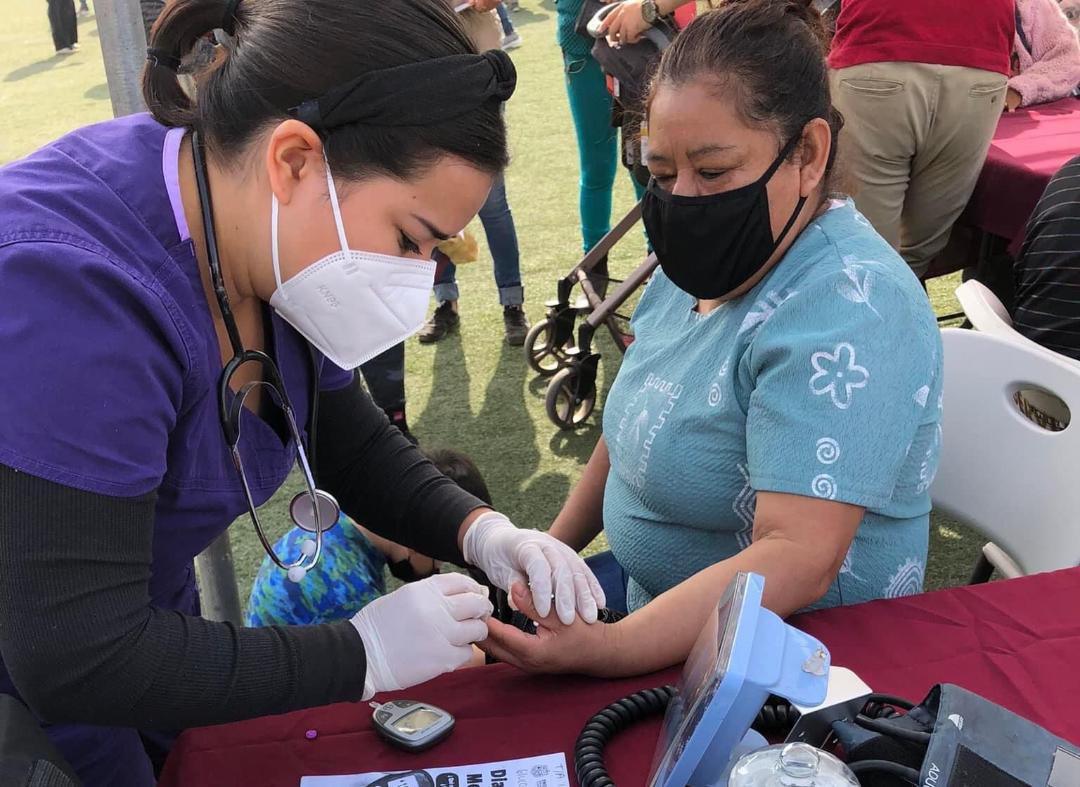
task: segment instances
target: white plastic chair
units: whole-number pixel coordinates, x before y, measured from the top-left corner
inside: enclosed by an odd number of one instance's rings
[[[944,348],[944,390],[940,466],[930,492],[935,507],[993,539],[983,550],[984,557],[1007,577],[1080,565],[1080,422],[1058,432],[1047,431],[1022,415],[1013,399],[1016,391],[1034,387],[1047,391],[1062,399],[1072,412],[1080,412],[1080,366],[1038,347],[971,330],[946,329],[941,332]]]
[[[955,294],[966,317],[977,330],[1010,339],[1029,341],[1014,329],[1010,315],[1002,303],[992,291],[979,281],[972,279],[962,283],[956,290]]]
[[[973,279],[962,283],[956,290],[955,294],[965,315],[976,330],[1022,344],[1043,353],[1047,353],[1069,364],[1080,366],[1080,362],[1043,347],[1017,331],[1006,308],[992,291],[979,281]]]

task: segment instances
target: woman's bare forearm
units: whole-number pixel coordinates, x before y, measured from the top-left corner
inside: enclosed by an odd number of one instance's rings
[[[783,618],[813,603],[826,593],[840,566],[832,545],[816,550],[808,540],[787,538],[783,535],[770,535],[759,539],[737,555],[706,568],[657,597],[653,601],[612,626],[611,646],[605,649],[602,675],[612,677],[645,674],[680,663],[686,659],[709,615],[714,615],[719,599],[739,571],[755,572],[765,577],[763,605]]]
[[[552,536],[562,541],[578,552],[584,549],[603,530],[603,507],[604,491],[610,466],[609,457],[605,440],[601,436],[581,478],[564,505],[549,531]]]

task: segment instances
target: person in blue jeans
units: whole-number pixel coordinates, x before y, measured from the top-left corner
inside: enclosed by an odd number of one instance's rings
[[[500,303],[503,307],[504,331],[507,342],[514,346],[522,346],[530,327],[524,311],[524,291],[521,280],[519,247],[513,216],[508,203],[504,178],[500,176],[495,182],[487,199],[478,214],[483,226],[493,260],[495,282],[498,288]],[[458,308],[459,289],[456,279],[456,266],[451,262],[437,273],[433,289],[437,304],[435,312],[418,334],[419,342],[426,344],[437,342],[456,329],[460,323]]]
[[[502,29],[503,35],[501,46],[502,50],[511,50],[520,47],[523,43],[523,38],[516,30],[513,24],[508,10],[505,4],[501,3],[496,6],[496,11],[498,15]]]

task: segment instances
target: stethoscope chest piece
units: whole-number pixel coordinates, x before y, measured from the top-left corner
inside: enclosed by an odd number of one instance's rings
[[[334,497],[325,491],[315,488],[314,493],[314,500],[318,502],[313,505],[311,492],[305,490],[295,495],[290,504],[290,514],[294,523],[307,532],[315,533],[321,528],[324,533],[334,527],[340,515],[340,506]],[[316,518],[315,504],[318,506],[318,518]]]

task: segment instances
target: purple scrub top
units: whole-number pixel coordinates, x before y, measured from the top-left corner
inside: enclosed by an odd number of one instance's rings
[[[0,170],[0,464],[73,488],[118,497],[138,496],[157,490],[150,593],[153,606],[197,614],[192,559],[248,509],[219,425],[216,387],[223,364],[179,195],[178,156],[184,130],[166,128],[142,113],[81,129]],[[296,454],[264,421],[245,409],[242,415],[241,452],[256,503],[263,503],[283,484]],[[307,421],[312,390],[311,357],[307,342],[275,315],[269,327],[274,350],[301,428]],[[353,376],[321,358],[321,388],[331,391],[347,385]],[[11,683],[0,673],[0,688]]]

